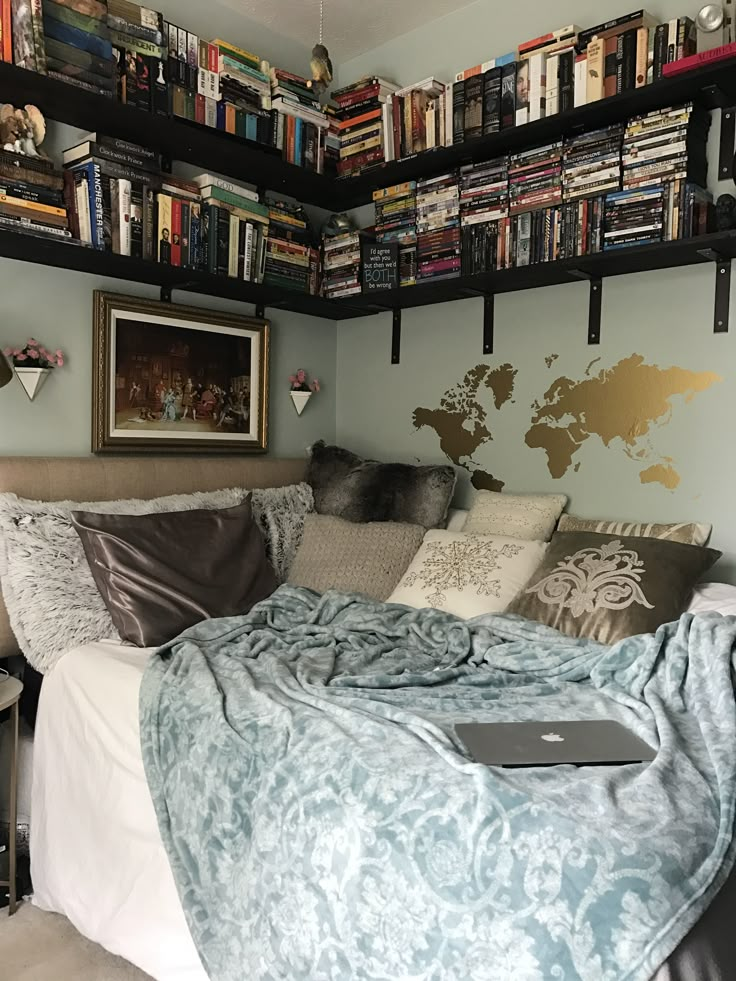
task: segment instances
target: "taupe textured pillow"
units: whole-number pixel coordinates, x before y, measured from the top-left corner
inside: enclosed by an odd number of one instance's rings
[[[385,601],[393,592],[420,546],[424,535],[422,526],[389,522],[355,523],[331,516],[312,514],[305,518],[304,536],[289,574],[288,582],[292,585],[306,587],[321,593],[331,588],[343,592],[358,592],[378,601]]]
[[[547,625],[573,637],[587,637],[609,645],[631,635],[653,632],[662,624],[678,619],[687,606],[694,584],[722,555],[717,550],[652,538],[606,535],[584,532],[558,532],[552,538],[541,566],[507,610]]]
[[[206,619],[246,614],[256,603],[270,595],[278,586],[275,573],[267,558],[263,538],[254,518],[249,500],[233,508],[132,515],[72,511],[72,522],[79,535],[95,582],[121,639],[142,647],[159,647],[189,627]]]
[[[403,464],[386,464],[360,458],[347,450],[319,441],[312,446],[306,481],[313,487],[316,513],[330,515],[354,522],[395,522],[421,525],[426,529],[444,526],[456,483],[456,474],[451,466],[415,466]]]
[[[567,502],[567,496],[560,494],[544,494],[538,495],[526,494],[516,495],[479,489],[475,496],[463,529],[463,533],[512,537],[532,541],[549,541],[555,529],[558,520]]]
[[[712,529],[711,525],[691,522],[671,523],[653,523],[618,521],[603,519],[586,519],[564,514],[560,518],[557,530],[561,532],[591,532],[601,534],[620,535],[632,537],[643,537],[674,541],[699,546],[707,545]]]

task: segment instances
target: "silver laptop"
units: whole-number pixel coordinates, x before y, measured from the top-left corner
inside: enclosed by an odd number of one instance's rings
[[[484,723],[460,723],[455,726],[455,732],[476,762],[503,767],[527,767],[571,764],[580,766],[601,765],[619,765],[652,761],[656,754],[650,746],[617,722],[608,720],[595,721]]]

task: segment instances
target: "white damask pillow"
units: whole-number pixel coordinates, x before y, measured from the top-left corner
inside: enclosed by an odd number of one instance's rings
[[[463,529],[468,534],[500,535],[526,540],[549,541],[567,501],[567,497],[561,494],[541,495],[515,495],[484,490],[479,490],[476,494]]]
[[[472,535],[441,530],[431,530],[426,533],[422,545],[399,584],[387,601],[419,608],[433,607],[467,619],[484,614],[502,612],[531,578],[542,561],[547,547],[543,542],[528,541],[502,536]]]

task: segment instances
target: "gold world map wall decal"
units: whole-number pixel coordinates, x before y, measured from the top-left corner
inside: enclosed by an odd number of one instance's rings
[[[672,416],[674,397],[682,397],[686,404],[723,378],[712,372],[697,372],[675,366],[664,368],[645,362],[643,355],[633,354],[611,367],[591,373],[599,358],[590,363],[583,378],[576,380],[563,376],[557,378],[540,399],[532,402],[530,426],[525,435],[526,447],[545,451],[549,474],[557,480],[581,466],[574,458],[587,440],[597,437],[607,449],[615,442],[629,458],[645,464],[638,475],[642,484],[658,484],[672,491],[680,484],[680,477],[671,458],[659,455],[651,442],[652,430],[667,424]],[[482,363],[468,371],[463,380],[445,392],[437,408],[415,408],[412,422],[417,430],[427,426],[437,433],[443,453],[455,464],[471,473],[471,483],[478,489],[502,490],[506,481],[481,468],[473,456],[494,438],[488,423],[489,410],[501,410],[512,400],[518,372],[508,363],[495,368]],[[557,358],[550,355],[544,360],[548,369]]]

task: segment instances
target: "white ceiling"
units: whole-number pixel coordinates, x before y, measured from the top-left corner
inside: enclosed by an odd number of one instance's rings
[[[338,65],[420,25],[468,5],[475,0],[324,0],[324,41],[329,50],[333,64]],[[309,48],[319,39],[319,0],[217,0],[222,4],[277,34],[302,43]]]

